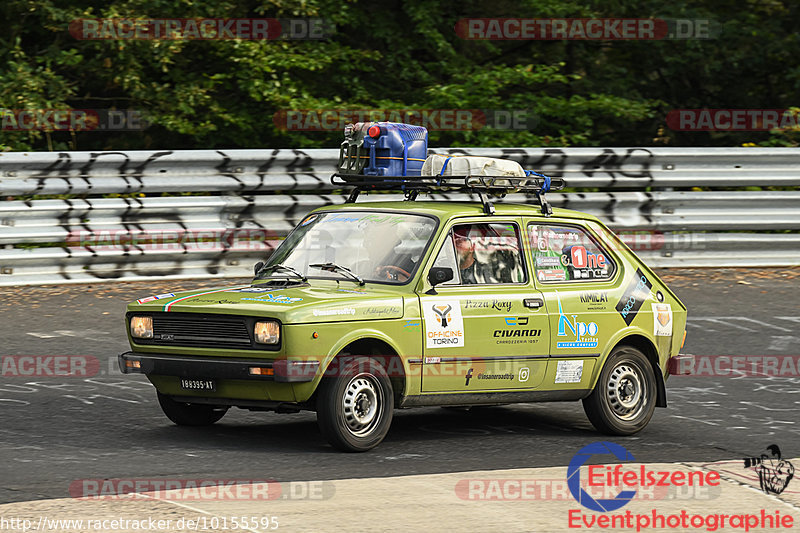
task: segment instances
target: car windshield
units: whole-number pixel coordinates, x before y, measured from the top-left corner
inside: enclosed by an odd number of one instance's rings
[[[420,215],[373,212],[339,211],[341,212],[317,213],[307,216],[270,257],[255,279],[260,279],[291,276],[277,266],[289,267],[310,278],[325,278],[341,280],[357,280],[341,268],[347,269],[364,281],[400,284],[407,282],[414,274],[436,227],[436,221],[432,218]]]

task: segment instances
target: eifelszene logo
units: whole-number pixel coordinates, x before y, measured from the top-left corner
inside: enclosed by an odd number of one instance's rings
[[[654,487],[694,487],[719,486],[721,478],[719,472],[697,470],[688,472],[676,469],[668,470],[654,470],[643,464],[626,468],[621,464],[614,465],[591,465],[587,467],[587,488],[624,487],[628,489],[642,489]],[[611,442],[603,441],[590,444],[578,451],[570,462],[567,472],[567,482],[569,490],[578,503],[591,510],[604,513],[616,510],[626,505],[636,496],[638,490],[621,490],[613,499],[594,499],[581,485],[581,467],[596,455],[613,455],[618,461],[631,462],[635,460],[632,454],[624,447]]]
[[[567,481],[569,490],[578,503],[593,511],[606,512],[618,509],[626,505],[635,495],[637,491],[621,491],[612,499],[602,499],[596,500],[581,487],[581,480],[580,467],[595,455],[603,455],[610,454],[620,461],[634,461],[634,456],[622,446],[609,442],[596,442],[586,446],[577,452],[570,462],[567,473]]]

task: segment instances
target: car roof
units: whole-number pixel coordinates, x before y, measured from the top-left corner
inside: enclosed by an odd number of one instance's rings
[[[470,216],[485,217],[489,219],[500,216],[533,217],[545,219],[557,217],[584,220],[599,221],[595,216],[577,211],[558,208],[553,208],[553,215],[549,218],[542,214],[541,208],[538,204],[494,203],[495,215],[489,215],[484,212],[482,203],[478,202],[428,201],[413,200],[415,201],[382,201],[347,203],[322,207],[314,211],[328,211],[332,210],[351,211],[360,211],[377,209],[401,213],[414,213],[434,216],[442,220],[446,220],[457,217]]]

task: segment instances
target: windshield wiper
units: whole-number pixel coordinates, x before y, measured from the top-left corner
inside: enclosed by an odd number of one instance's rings
[[[360,285],[365,285],[364,281],[361,277],[354,273],[349,269],[345,267],[338,265],[334,263],[329,262],[325,263],[310,264],[309,267],[314,268],[318,268],[326,271],[333,272],[338,272],[349,278],[351,280],[356,282]]]
[[[307,282],[307,277],[302,274],[298,271],[292,267],[286,266],[278,264],[267,266],[262,268],[262,271],[266,272],[269,271],[276,270],[288,272],[292,274],[296,277],[301,279],[303,282]]]

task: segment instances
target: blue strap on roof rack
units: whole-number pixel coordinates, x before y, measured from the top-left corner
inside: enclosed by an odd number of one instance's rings
[[[439,176],[441,177],[446,169],[449,162],[452,158],[452,156],[450,156],[446,158],[438,175]]]
[[[524,170],[526,177],[530,177],[532,175],[544,178],[544,183],[541,189],[540,193],[546,193],[550,191],[550,189],[552,178],[543,174],[536,172],[532,170]]]

